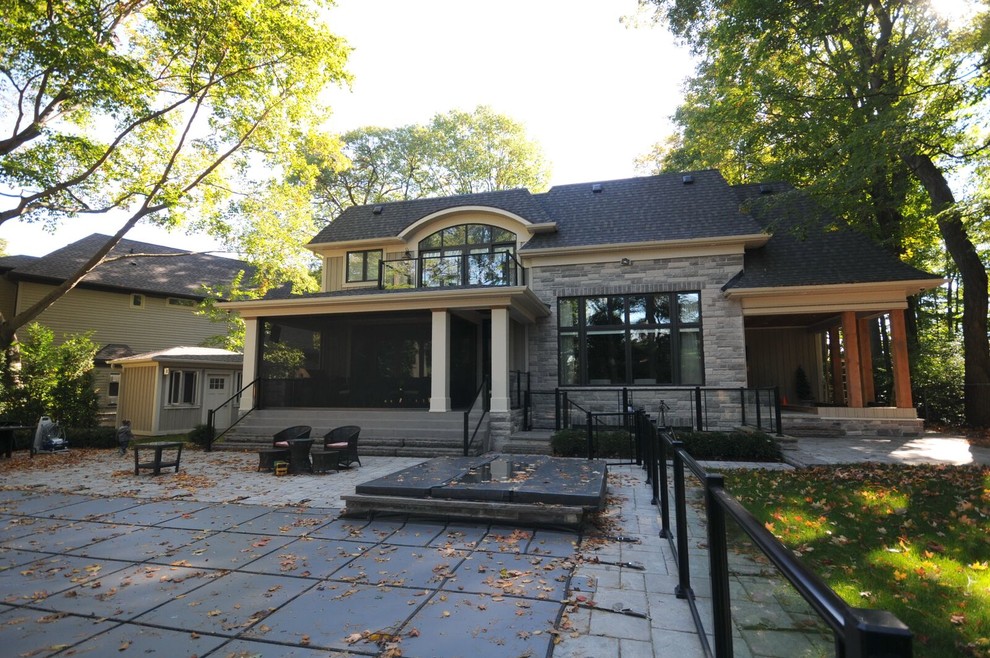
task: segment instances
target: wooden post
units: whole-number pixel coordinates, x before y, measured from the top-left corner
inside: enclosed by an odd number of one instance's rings
[[[843,372],[841,356],[840,339],[838,326],[832,326],[828,328],[829,342],[829,359],[831,368],[832,380],[832,396],[830,401],[834,404],[840,405],[846,403],[846,397],[843,382]]]
[[[864,403],[859,343],[860,341],[858,320],[854,311],[847,311],[842,313],[842,325],[844,341],[845,363],[846,382],[848,393],[848,406],[852,408],[864,408]]]
[[[860,371],[862,382],[864,402],[867,403],[876,401],[873,367],[872,362],[872,344],[869,319],[863,318],[858,321],[858,325],[860,364]]]
[[[907,341],[906,326],[903,309],[894,309],[889,312],[891,331],[891,344],[894,390],[895,403],[898,408],[913,408]]]

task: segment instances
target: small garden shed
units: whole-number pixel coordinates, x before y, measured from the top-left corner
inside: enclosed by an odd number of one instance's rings
[[[125,419],[131,420],[133,433],[140,436],[157,436],[187,432],[206,422],[210,411],[215,410],[214,425],[220,429],[226,428],[237,416],[239,401],[235,396],[241,387],[242,354],[222,349],[199,347],[175,347],[111,360],[111,367],[121,370],[117,414],[117,426]]]

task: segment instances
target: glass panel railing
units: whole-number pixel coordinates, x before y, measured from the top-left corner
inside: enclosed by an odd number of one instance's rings
[[[731,515],[726,521],[727,556],[730,589],[734,655],[754,655],[784,658],[824,658],[836,655],[834,632],[780,571],[750,539]]]

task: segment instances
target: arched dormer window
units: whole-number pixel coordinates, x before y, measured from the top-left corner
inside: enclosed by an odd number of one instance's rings
[[[420,278],[419,285],[423,287],[439,287],[473,285],[516,285],[520,268],[515,258],[517,236],[513,232],[494,226],[483,224],[464,224],[440,229],[419,242]]]

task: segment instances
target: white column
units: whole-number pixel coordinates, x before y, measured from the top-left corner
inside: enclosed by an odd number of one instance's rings
[[[259,370],[257,361],[258,357],[258,338],[259,322],[256,318],[245,319],[245,334],[243,348],[242,373],[242,385],[247,385],[255,379]],[[241,415],[252,409],[252,401],[256,401],[255,397],[258,393],[256,387],[252,386],[244,391],[241,397],[241,402],[238,410]]]
[[[450,391],[450,317],[446,310],[432,311],[431,379],[430,412],[446,412],[451,410]]]
[[[509,377],[510,349],[510,323],[508,310],[504,308],[494,308],[491,312],[491,356],[492,360],[491,369],[492,376],[491,389],[491,412],[508,412],[510,408],[510,388]]]

